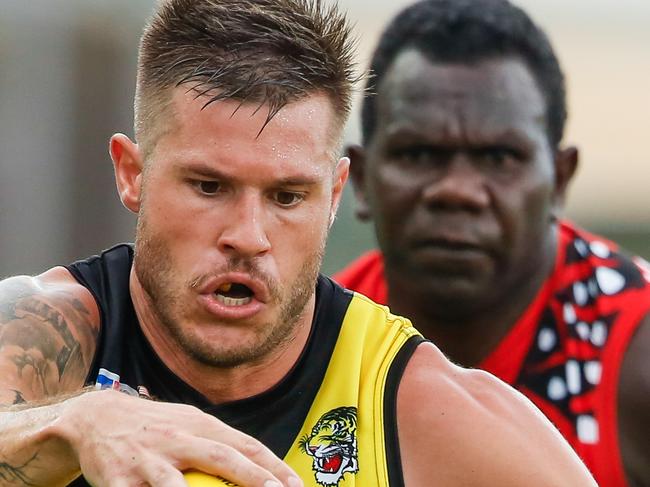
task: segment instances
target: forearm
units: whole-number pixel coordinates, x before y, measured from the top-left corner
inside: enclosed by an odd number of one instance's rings
[[[67,405],[66,400],[51,404],[36,406],[25,404],[18,408],[7,408],[0,410],[0,479],[1,486],[65,486],[80,474],[79,462],[75,453],[61,433],[60,418]]]
[[[82,472],[88,483],[98,487],[113,485],[160,485],[179,486],[185,485],[181,471],[193,469],[228,478],[240,485],[262,487],[272,480],[283,485],[302,485],[295,473],[261,443],[192,406],[146,400],[111,390],[85,392],[55,404],[36,407],[19,406],[22,410],[0,410],[0,462],[6,466],[0,473],[0,486],[65,486]],[[95,418],[100,410],[102,423]]]

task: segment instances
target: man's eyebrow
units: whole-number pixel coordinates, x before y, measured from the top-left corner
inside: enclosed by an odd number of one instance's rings
[[[456,135],[452,136],[437,132],[427,132],[415,127],[398,127],[386,132],[386,142],[390,144],[399,143],[409,144],[436,145],[473,145],[482,146],[498,144],[509,145],[514,145],[523,148],[531,147],[532,141],[526,132],[509,127],[502,129],[497,129],[489,131],[483,130],[478,133],[466,134],[460,137]]]
[[[489,132],[478,134],[478,141],[480,142],[484,140],[489,143],[486,145],[491,145],[490,143],[506,145],[512,145],[522,149],[530,149],[534,142],[531,138],[525,131],[514,128],[510,128],[499,131]]]
[[[183,176],[193,176],[202,177],[222,181],[233,181],[235,178],[207,164],[198,162],[179,164],[174,165],[174,171]],[[273,186],[283,187],[288,186],[311,186],[319,183],[321,179],[318,174],[301,174],[299,175],[288,176],[276,179],[272,183]]]
[[[390,139],[407,137],[414,138],[423,137],[421,136],[427,135],[425,131],[424,135],[417,127],[407,126],[392,126],[385,130],[386,138]]]
[[[274,183],[275,186],[285,187],[286,186],[308,186],[317,184],[321,179],[315,175],[314,176],[308,175],[301,175],[299,176],[292,176],[278,179]]]
[[[226,174],[211,166],[200,162],[194,162],[192,163],[180,163],[174,164],[174,171],[182,175],[187,175],[200,176],[213,179],[222,180],[231,179]]]

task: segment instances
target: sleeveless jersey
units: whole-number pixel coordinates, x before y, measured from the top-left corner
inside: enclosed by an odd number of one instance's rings
[[[621,254],[615,244],[576,228],[567,222],[561,222],[555,268],[525,312],[495,349],[478,367],[491,372],[529,397],[558,428],[592,472],[598,484],[604,487],[623,487],[627,485],[621,457],[617,433],[617,389],[619,373],[625,351],[636,329],[650,311],[650,266],[639,257],[629,258]],[[367,295],[379,303],[388,302],[382,255],[373,250],[333,277],[342,285]]]
[[[295,470],[309,487],[403,486],[396,427],[396,400],[397,388],[405,365],[422,338],[407,320],[390,314],[387,309],[362,296],[343,289],[327,278],[320,275],[316,288],[316,305],[311,335],[296,365],[276,386],[254,397],[216,405],[170,371],[156,354],[142,332],[133,307],[128,286],[133,254],[131,245],[121,244],[97,256],[67,266],[74,277],[92,293],[100,310],[101,326],[97,349],[87,381],[99,388],[111,387],[134,395],[151,396],[161,400],[193,405],[261,441]],[[83,477],[69,485],[88,486]]]

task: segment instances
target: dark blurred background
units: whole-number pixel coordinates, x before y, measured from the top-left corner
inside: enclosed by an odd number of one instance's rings
[[[20,273],[36,273],[48,267],[90,255],[119,241],[132,240],[135,219],[119,204],[107,150],[110,134],[120,131],[132,136],[132,100],[134,89],[137,42],[144,23],[155,2],[151,0],[0,0],[0,277]],[[568,77],[570,118],[566,140],[581,147],[582,163],[570,195],[567,214],[583,226],[613,238],[633,252],[650,258],[650,120],[650,3],[646,0],[516,0],[550,34]],[[374,244],[370,227],[355,222],[349,188],[328,244],[325,272],[335,271]],[[354,22],[360,42],[360,68],[365,68],[379,31],[396,12],[411,2],[398,0],[340,0]],[[347,141],[358,142],[358,115],[355,109],[346,132]]]

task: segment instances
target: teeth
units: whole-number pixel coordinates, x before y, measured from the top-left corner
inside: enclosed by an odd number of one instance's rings
[[[222,292],[228,292],[230,291],[232,287],[232,283],[225,283],[221,285],[218,290]]]
[[[252,298],[251,297],[237,298],[232,298],[217,294],[216,297],[218,301],[227,306],[242,306],[251,302]]]

